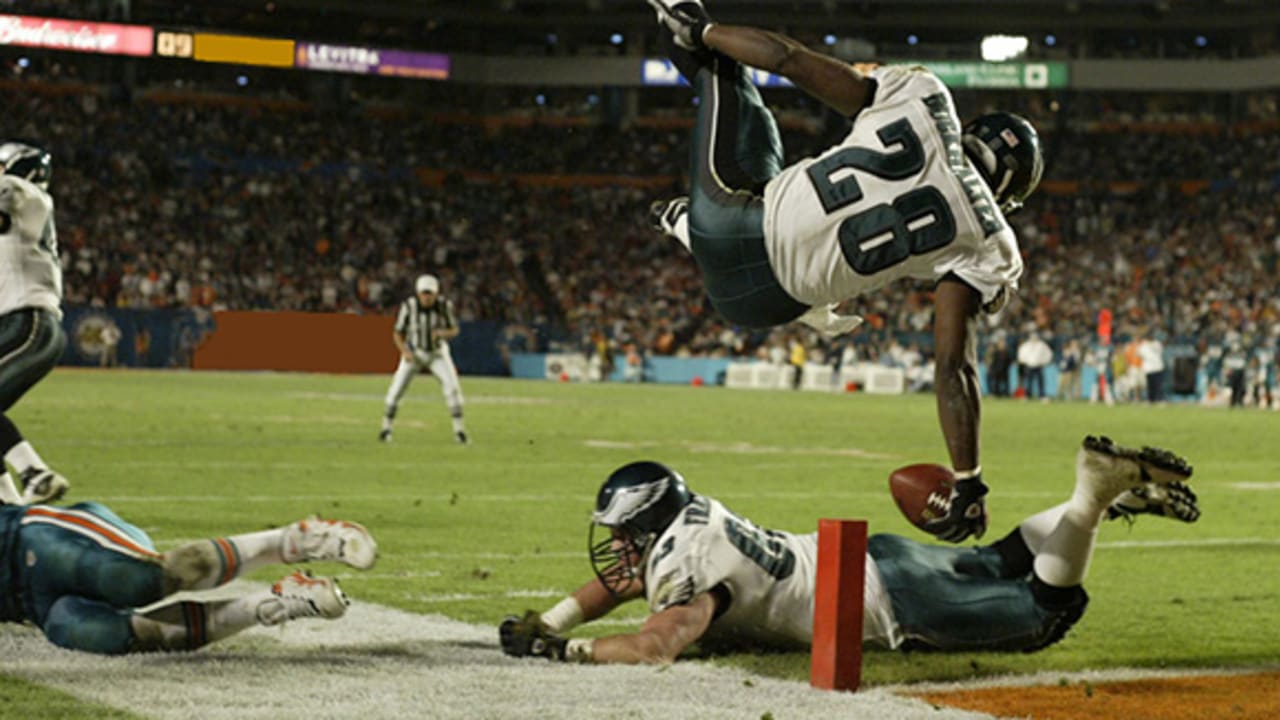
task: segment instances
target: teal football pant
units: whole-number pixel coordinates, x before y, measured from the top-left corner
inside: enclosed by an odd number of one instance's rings
[[[903,650],[978,651],[1034,651],[1058,641],[1082,615],[1087,602],[1087,594],[1079,586],[1059,593],[1067,598],[1051,605],[1037,599],[1033,586],[1036,581],[1029,572],[1011,577],[1000,553],[992,547],[965,548],[927,545],[892,534],[877,534],[868,539],[868,554],[874,559],[904,638]]]
[[[120,654],[130,651],[133,637],[130,620],[134,610],[165,598],[163,565],[148,535],[101,504],[85,501],[65,508],[35,505],[26,510],[17,535],[18,562],[13,565],[25,617],[41,628],[51,642],[65,648],[104,654]]]
[[[39,308],[24,308],[0,316],[0,412],[6,412],[33,386],[51,371],[61,356],[66,343],[66,337],[59,321],[53,312]]]
[[[689,231],[692,252],[703,274],[706,291],[714,307],[727,321],[750,327],[771,327],[792,321],[810,309],[784,291],[771,267],[764,243],[762,194],[765,184],[782,170],[783,150],[776,124],[742,65],[716,53],[695,56],[675,48],[671,55],[696,91],[700,100],[691,152],[691,181],[689,211]]]

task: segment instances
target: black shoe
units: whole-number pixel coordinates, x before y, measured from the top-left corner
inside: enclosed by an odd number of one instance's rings
[[[391,429],[384,429],[379,432],[378,438],[381,442],[386,443],[390,443],[392,440],[392,433]]]
[[[23,488],[22,497],[24,504],[28,505],[52,503],[61,498],[69,488],[69,482],[60,475],[47,468],[33,467],[26,468],[19,476]]]
[[[469,439],[467,435],[464,431],[459,431],[454,434],[459,445],[469,445]]]
[[[683,196],[668,200],[661,200],[653,202],[650,207],[648,215],[649,223],[655,230],[675,238],[675,226],[679,219],[688,212],[688,198]]]

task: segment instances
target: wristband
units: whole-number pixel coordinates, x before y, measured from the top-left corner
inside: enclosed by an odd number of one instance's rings
[[[541,620],[552,633],[562,634],[581,624],[584,619],[583,611],[578,601],[572,595],[563,599],[552,608],[541,615]]]
[[[594,639],[573,639],[568,641],[564,654],[563,660],[582,663],[589,663],[594,661]]]
[[[707,21],[705,23],[697,34],[697,41],[702,49],[708,49],[708,46],[705,40],[706,33],[714,26],[714,23]]]

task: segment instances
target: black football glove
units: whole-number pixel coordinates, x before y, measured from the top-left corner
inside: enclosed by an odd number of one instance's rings
[[[704,32],[712,22],[701,2],[692,0],[645,0],[655,10],[659,22],[671,31],[676,45],[688,51],[706,50],[706,46],[702,38]]]
[[[516,657],[538,656],[561,661],[565,660],[565,653],[568,640],[551,633],[548,627],[541,621],[540,614],[533,610],[528,610],[522,617],[508,616],[499,626],[500,640],[504,653]]]
[[[987,529],[988,519],[984,498],[989,488],[982,482],[980,474],[971,478],[959,480],[954,485],[944,513],[941,517],[926,523],[924,529],[944,541],[958,543],[971,536],[980,539]]]

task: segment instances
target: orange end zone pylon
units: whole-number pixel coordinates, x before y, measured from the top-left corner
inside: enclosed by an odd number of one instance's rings
[[[867,522],[858,520],[819,519],[810,685],[822,689],[857,691],[861,678],[865,567],[867,543]]]

